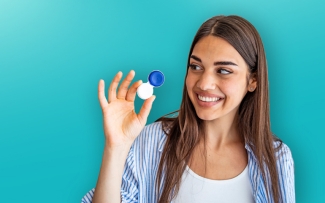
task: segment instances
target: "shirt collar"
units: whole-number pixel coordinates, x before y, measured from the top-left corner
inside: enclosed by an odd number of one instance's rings
[[[245,144],[245,148],[247,151],[249,156],[254,157],[252,158],[256,161],[257,160],[253,151],[251,147],[252,145],[253,144],[249,144],[247,141]]]
[[[158,147],[158,151],[161,152],[162,152],[167,138],[166,134],[160,141]],[[250,144],[246,142],[245,144],[245,148],[249,153],[249,154],[253,156],[254,159],[256,159],[255,155],[254,154],[252,149],[251,148]]]
[[[245,149],[250,152],[252,152],[252,150],[248,143],[246,141],[245,145]]]
[[[167,135],[163,136],[163,137],[160,141],[158,147],[158,151],[161,152],[162,152],[167,138]]]

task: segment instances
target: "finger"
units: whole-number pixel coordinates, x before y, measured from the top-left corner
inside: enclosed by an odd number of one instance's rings
[[[146,121],[152,107],[153,102],[155,99],[155,95],[152,96],[146,100],[145,101],[142,106],[138,115],[138,118],[141,124],[144,125],[145,125]]]
[[[129,86],[131,82],[134,77],[135,73],[133,70],[131,70],[121,84],[118,90],[117,97],[119,99],[125,99],[128,89],[128,85]]]
[[[108,93],[108,101],[109,103],[116,99],[116,90],[119,83],[122,77],[122,73],[120,70],[115,76],[112,81],[109,88]]]
[[[105,85],[104,80],[100,79],[98,86],[98,96],[100,104],[100,105],[102,109],[106,107],[108,103],[107,104],[107,100],[105,96],[104,89],[105,89]]]
[[[143,83],[142,80],[140,80],[138,81],[133,84],[132,85],[129,89],[126,96],[126,100],[129,101],[133,102],[135,99],[136,94],[137,90],[138,87]]]

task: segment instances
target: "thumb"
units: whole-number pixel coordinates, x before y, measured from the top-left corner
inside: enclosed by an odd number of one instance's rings
[[[138,118],[141,124],[144,125],[146,124],[147,118],[149,114],[152,107],[153,101],[155,100],[156,96],[154,95],[152,96],[146,100],[144,102],[142,106],[138,115]]]

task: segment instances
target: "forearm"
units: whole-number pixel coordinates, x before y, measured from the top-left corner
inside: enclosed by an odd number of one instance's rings
[[[109,147],[105,147],[103,154],[102,163],[98,179],[93,198],[93,203],[121,203],[121,196],[120,192],[124,167],[125,163],[129,150],[128,148],[121,150],[113,150]]]

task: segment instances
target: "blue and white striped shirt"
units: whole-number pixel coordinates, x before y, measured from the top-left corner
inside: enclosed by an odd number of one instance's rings
[[[157,198],[156,196],[155,187],[157,172],[163,148],[167,137],[163,131],[162,128],[161,122],[156,122],[145,127],[136,139],[131,147],[126,161],[122,179],[121,191],[122,203],[151,203],[155,202]],[[277,161],[277,168],[279,176],[280,190],[284,203],[295,203],[294,171],[294,164],[290,149],[283,142],[281,149],[276,153]],[[246,143],[245,147],[248,154],[248,164],[250,180],[252,185],[255,202],[260,203],[267,203],[268,201],[267,194],[263,179],[254,154],[250,147]],[[94,192],[95,189],[91,189],[82,199],[82,203],[91,203]],[[267,175],[266,179],[268,187],[271,187],[270,179]],[[274,142],[275,146],[279,144],[278,142]]]

